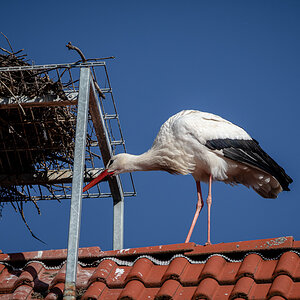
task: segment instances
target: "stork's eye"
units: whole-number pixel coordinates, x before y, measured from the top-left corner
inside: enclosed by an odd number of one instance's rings
[[[110,159],[107,165],[107,168],[111,166],[114,161],[114,159]]]

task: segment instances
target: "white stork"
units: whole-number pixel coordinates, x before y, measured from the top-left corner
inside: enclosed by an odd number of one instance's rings
[[[222,181],[231,185],[240,184],[250,187],[264,198],[276,198],[281,191],[289,191],[289,184],[293,181],[285,172],[259,145],[244,129],[214,114],[192,110],[184,110],[169,118],[162,126],[150,150],[140,155],[134,155],[123,153],[113,156],[103,172],[86,186],[83,191],[87,190],[106,177],[128,172],[139,171],[162,170],[173,174],[192,175],[196,182],[198,200],[195,214],[185,242],[189,242],[192,233],[196,222],[204,203],[202,196],[200,182],[207,182],[209,186],[208,196],[206,201],[208,206],[208,235],[207,244],[211,244],[210,237],[210,212],[212,200],[211,191],[212,181]]]

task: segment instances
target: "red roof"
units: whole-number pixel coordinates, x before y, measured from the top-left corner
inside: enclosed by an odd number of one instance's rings
[[[127,249],[116,251],[101,251],[98,247],[82,248],[79,252],[78,277],[77,282],[78,294],[83,299],[214,299],[270,299],[274,300],[293,299],[300,299],[300,241],[294,241],[292,237],[279,238],[201,246],[193,243],[157,246],[151,247]],[[0,254],[0,299],[60,299],[64,290],[66,250],[49,250],[42,251],[12,254]]]

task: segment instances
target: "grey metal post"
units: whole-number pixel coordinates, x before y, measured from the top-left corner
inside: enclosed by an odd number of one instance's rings
[[[113,219],[114,217],[113,226],[113,249],[116,250],[122,249],[124,248],[123,244],[124,232],[124,197],[123,195],[119,202],[114,201],[114,210]],[[119,182],[119,177],[118,180]]]
[[[124,227],[124,195],[121,183],[119,176],[110,178],[109,181],[110,189],[112,194],[114,207],[113,220],[113,249],[116,250],[123,249]],[[100,148],[102,155],[103,160],[105,164],[108,162],[112,155],[112,151],[102,112],[101,107],[99,101],[96,100],[97,98],[93,82],[91,79],[90,104],[90,111]]]
[[[82,199],[83,177],[85,162],[86,138],[88,113],[90,85],[90,68],[83,67],[80,71],[80,77],[78,101],[76,129],[76,135],[73,172],[72,187],[72,193],[70,213],[68,248],[66,271],[66,275],[64,295],[65,300],[76,300],[76,278],[77,272],[78,252],[80,231]]]

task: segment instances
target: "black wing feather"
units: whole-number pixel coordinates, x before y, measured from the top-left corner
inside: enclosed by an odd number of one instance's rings
[[[212,150],[222,150],[225,157],[239,162],[248,164],[258,168],[270,174],[276,178],[282,187],[284,191],[289,191],[288,185],[294,181],[286,174],[283,168],[278,165],[266,152],[262,149],[257,141],[253,139],[246,140],[236,139],[226,139],[216,139],[210,140],[206,142],[205,146]]]

